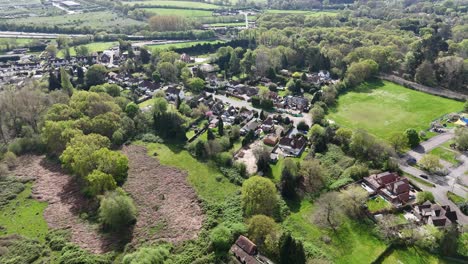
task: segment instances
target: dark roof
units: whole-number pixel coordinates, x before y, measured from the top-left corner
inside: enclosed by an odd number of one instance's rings
[[[302,136],[298,136],[300,137],[292,137],[294,138],[288,137],[284,137],[280,140],[279,144],[285,146],[289,146],[295,149],[299,149],[305,146],[306,142],[306,138]]]
[[[257,248],[255,244],[250,240],[247,237],[240,235],[236,242],[234,243],[238,246],[243,250],[250,255],[255,255],[257,252]]]

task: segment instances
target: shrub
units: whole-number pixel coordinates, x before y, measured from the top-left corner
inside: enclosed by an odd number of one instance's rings
[[[7,249],[5,254],[0,255],[0,263],[5,264],[29,263],[33,263],[42,255],[43,247],[39,241],[21,237],[19,236],[10,236],[8,237],[3,237],[0,241],[1,245],[7,245],[6,247]]]
[[[434,202],[434,194],[433,196],[432,192],[427,191],[417,192],[416,199],[417,203],[423,203],[427,201]]]
[[[8,176],[9,172],[9,171],[6,165],[4,164],[0,164],[0,180],[1,180],[6,177]]]
[[[92,196],[94,196],[102,194],[107,191],[111,191],[113,190],[117,187],[116,182],[112,176],[112,175],[104,173],[104,172],[98,170],[94,170],[94,171],[87,176],[86,175],[87,187],[87,193]]]
[[[213,229],[210,234],[210,238],[214,246],[216,251],[226,251],[231,245],[232,235],[230,230],[226,227],[222,225],[220,225]]]
[[[100,203],[99,213],[99,217],[104,227],[112,230],[116,230],[127,227],[135,222],[136,218],[136,208],[131,198],[126,195],[121,191],[117,190],[105,194]]]
[[[95,255],[84,250],[73,244],[67,243],[62,249],[60,257],[58,261],[59,263],[74,264],[80,264],[84,263],[95,264],[106,264],[111,263],[111,256],[107,254],[105,255]]]
[[[241,175],[236,168],[231,168],[221,167],[220,169],[224,176],[229,179],[230,182],[235,184],[240,185],[243,183],[244,179]]]
[[[158,246],[158,247],[151,248],[147,247],[143,247],[137,250],[137,251],[130,254],[125,255],[123,259],[123,264],[135,264],[144,263],[159,264],[163,264],[170,254],[168,249],[167,248],[162,246]]]
[[[17,155],[20,155],[28,153],[36,153],[40,154],[45,152],[45,145],[42,141],[39,135],[34,135],[30,137],[18,138],[17,138],[12,142],[9,145],[9,150]]]
[[[66,230],[61,229],[57,229],[48,232],[45,239],[47,243],[52,250],[57,251],[62,250],[62,249],[70,239],[70,233]]]
[[[9,169],[11,169],[15,168],[18,164],[17,156],[13,153],[14,152],[9,151],[4,154],[4,161],[6,165],[7,165]]]
[[[159,137],[155,135],[150,133],[145,133],[141,138],[142,141],[148,143],[163,143],[163,140]]]

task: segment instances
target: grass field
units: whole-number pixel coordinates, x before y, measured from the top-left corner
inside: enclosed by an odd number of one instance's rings
[[[31,198],[30,199],[32,183],[26,183],[26,189],[8,204],[0,210],[0,226],[4,228],[0,231],[0,235],[11,234],[19,234],[29,238],[38,239],[41,241],[45,241],[45,236],[48,230],[47,224],[43,216],[43,212],[47,206],[47,203],[38,201]]]
[[[430,154],[432,154],[454,165],[459,163],[460,162],[456,159],[458,155],[458,153],[457,152],[445,147],[441,146],[430,151]]]
[[[239,190],[239,187],[231,183],[225,178],[222,175],[216,167],[209,164],[201,162],[192,157],[190,153],[181,147],[172,145],[167,143],[163,144],[152,143],[146,145],[151,156],[155,153],[157,153],[157,158],[161,164],[168,166],[172,166],[188,172],[188,180],[195,189],[199,196],[211,202],[221,201],[227,197],[232,195]],[[219,183],[216,179],[219,175],[222,179]]]
[[[283,10],[269,9],[271,10],[266,10],[265,14],[266,13],[281,14],[303,14],[311,16],[327,15],[334,16],[338,14],[337,12],[331,11],[317,11],[299,10]]]
[[[181,1],[159,0],[150,0],[148,1],[140,1],[124,2],[122,3],[128,5],[132,6],[137,5],[137,4],[141,6],[152,6],[173,7],[179,7],[197,9],[216,9],[220,8],[220,6],[208,3],[199,2],[185,1]]]
[[[464,203],[466,200],[462,197],[452,192],[448,191],[447,193],[447,197],[454,203],[456,204],[460,203]]]
[[[115,46],[118,45],[118,42],[96,42],[83,45],[84,46],[86,46],[88,48],[89,52],[96,52],[103,51],[110,48]],[[60,50],[57,55],[57,57],[62,58],[64,57],[64,50]],[[74,47],[72,47],[71,46],[70,51],[71,56],[75,56],[76,54]]]
[[[434,255],[432,255],[427,252],[422,250],[415,247],[410,247],[403,249],[397,249],[393,250],[389,256],[384,259],[383,264],[393,264],[397,263],[412,264],[442,264],[451,263],[441,259]]]
[[[387,201],[380,196],[377,196],[377,197],[373,199],[369,199],[367,203],[366,203],[370,212],[373,213],[386,209],[391,209],[392,207],[392,205]]]
[[[217,27],[230,27],[245,26],[245,22],[235,22],[231,23],[216,23],[210,24],[210,26]]]
[[[328,117],[343,126],[355,129],[363,129],[376,136],[383,139],[389,139],[393,133],[401,133],[409,128],[413,128],[418,131],[427,129],[431,121],[447,113],[459,111],[463,108],[463,103],[456,101],[439,97],[405,88],[399,85],[385,81],[374,81],[362,85],[352,91],[340,96],[338,99],[336,108],[330,110]]]
[[[199,10],[181,9],[161,8],[140,8],[157,15],[176,15],[184,17],[210,17],[212,16],[212,12],[207,10]]]
[[[107,11],[101,11],[99,12],[93,12],[78,14],[72,14],[56,16],[32,17],[16,19],[15,22],[17,24],[32,25],[55,26],[68,28],[77,27],[84,27],[86,26],[95,29],[106,30],[110,28],[120,28],[128,26],[139,25],[144,25],[147,23],[124,17],[120,14]]]
[[[151,45],[147,45],[148,48],[153,49],[161,49],[163,50],[175,48],[184,48],[194,46],[198,44],[204,44],[208,43],[211,44],[222,43],[223,41],[218,40],[214,40],[212,41],[193,41],[177,43],[166,44],[162,44],[158,45],[159,44]]]
[[[299,210],[293,213],[287,218],[283,224],[286,230],[290,231],[294,237],[304,241],[305,248],[313,248],[316,254],[327,256],[335,263],[352,264],[370,263],[380,254],[386,249],[387,245],[371,234],[372,227],[346,218],[342,226],[337,233],[317,227],[311,223],[311,215],[314,210],[313,204],[307,201],[302,201]],[[320,238],[324,236],[329,236],[333,242],[329,244],[324,243]]]
[[[435,187],[435,185],[427,181],[423,180],[419,178],[406,173],[404,173],[404,176],[408,178],[412,183],[417,185],[418,183],[424,185],[428,187]]]

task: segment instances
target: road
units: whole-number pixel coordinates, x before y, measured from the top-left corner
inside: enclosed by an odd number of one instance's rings
[[[75,34],[56,34],[48,33],[30,32],[26,32],[6,31],[0,31],[0,38],[27,38],[48,39],[56,39],[58,36],[63,35],[73,38],[76,37],[82,37],[91,36],[93,35]]]
[[[438,135],[420,144],[420,146],[413,150],[408,151],[400,160],[400,166],[401,170],[413,176],[434,184],[436,187],[431,187],[415,182],[415,184],[423,190],[432,192],[437,202],[442,205],[450,205],[451,209],[457,211],[458,218],[461,225],[468,225],[468,216],[464,215],[453,202],[449,200],[446,194],[450,191],[462,197],[467,197],[468,189],[456,182],[460,180],[465,182],[468,181],[468,175],[464,175],[468,170],[468,158],[463,153],[459,158],[462,163],[457,167],[453,167],[452,164],[445,162],[442,164],[451,172],[446,176],[429,175],[425,172],[415,167],[407,165],[406,161],[408,157],[413,157],[418,161],[422,158],[424,154],[454,138],[453,130],[439,135]],[[421,178],[420,175],[426,175],[428,176],[428,180]]]
[[[57,3],[52,3],[53,6],[58,8],[66,12],[68,13],[66,14],[74,14],[77,12],[70,10],[69,10],[66,8]]]
[[[250,103],[244,100],[235,99],[222,95],[214,94],[215,98],[218,99],[235,107],[239,107],[240,108],[244,107],[249,110],[261,111],[261,109],[253,107]],[[293,121],[294,125],[296,126],[302,121],[306,122],[307,125],[311,126],[312,124],[312,120],[308,114],[306,114],[302,117],[296,117],[289,115],[287,115],[291,121]]]

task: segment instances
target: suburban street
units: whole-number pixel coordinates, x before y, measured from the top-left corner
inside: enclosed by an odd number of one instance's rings
[[[413,150],[408,151],[400,160],[400,166],[401,170],[411,175],[420,179],[434,184],[436,187],[430,187],[426,185],[414,182],[418,187],[425,191],[429,191],[433,193],[436,201],[442,205],[450,205],[451,209],[457,211],[458,219],[460,224],[464,225],[468,225],[468,216],[464,215],[453,202],[449,200],[446,194],[450,191],[462,197],[466,197],[468,193],[467,188],[459,184],[458,179],[464,183],[468,182],[468,175],[464,175],[468,168],[468,157],[463,154],[458,157],[461,163],[458,167],[453,167],[453,165],[447,162],[441,162],[450,172],[447,176],[442,176],[430,175],[426,172],[412,166],[409,166],[406,161],[410,157],[414,157],[418,162],[424,155],[424,154],[454,138],[454,134],[453,129],[449,131],[438,135],[420,144],[420,146]],[[421,178],[420,175],[426,175],[428,176],[428,180]]]

